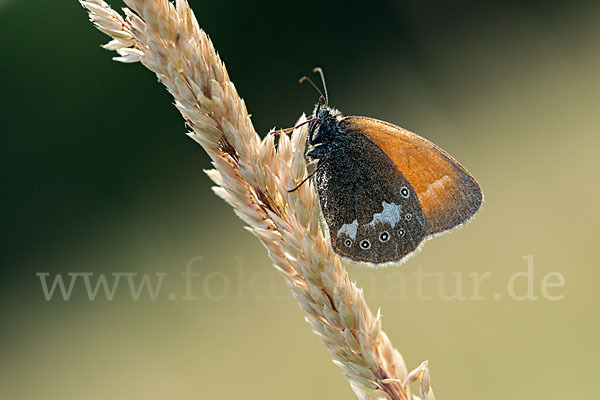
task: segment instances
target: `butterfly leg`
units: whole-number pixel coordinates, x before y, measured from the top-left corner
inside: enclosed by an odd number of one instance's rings
[[[306,154],[310,159],[315,160],[320,160],[327,159],[333,149],[334,149],[335,145],[333,142],[326,142],[313,147],[309,149],[309,150]]]

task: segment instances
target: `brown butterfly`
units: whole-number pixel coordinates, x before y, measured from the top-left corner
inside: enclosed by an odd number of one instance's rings
[[[321,76],[324,91],[315,107],[308,126],[308,158],[316,162],[316,168],[310,176],[315,175],[321,210],[325,219],[334,251],[341,256],[355,261],[373,264],[398,263],[416,251],[426,239],[467,222],[480,208],[483,196],[478,183],[454,158],[433,143],[409,131],[389,123],[366,117],[343,117],[340,112],[330,107],[322,69],[314,68]],[[321,93],[313,82],[305,77],[300,81],[307,80]]]

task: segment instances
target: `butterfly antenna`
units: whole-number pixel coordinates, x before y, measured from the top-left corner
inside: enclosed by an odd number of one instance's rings
[[[299,83],[307,82],[319,93],[322,98],[326,98],[326,97],[313,81],[308,77],[306,76],[304,76],[299,79]]]
[[[319,73],[322,81],[323,88],[325,95],[326,104],[328,107],[328,96],[326,84],[323,71],[320,67],[315,67],[313,70],[313,72]]]

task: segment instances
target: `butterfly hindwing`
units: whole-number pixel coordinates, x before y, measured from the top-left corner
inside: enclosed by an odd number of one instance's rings
[[[334,249],[338,254],[356,261],[374,263],[397,262],[417,248],[427,234],[426,219],[415,191],[407,179],[388,156],[369,138],[357,132],[349,132],[336,138],[336,145],[329,148],[326,158],[320,158],[316,178],[321,208],[328,227],[331,241]]]

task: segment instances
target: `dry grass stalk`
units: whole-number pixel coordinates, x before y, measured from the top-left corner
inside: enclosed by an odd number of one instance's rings
[[[366,304],[361,290],[353,284],[320,229],[318,202],[312,183],[305,184],[291,194],[286,190],[306,176],[305,148],[306,126],[295,129],[291,136],[281,136],[275,149],[275,135],[268,134],[262,141],[254,130],[243,101],[239,96],[209,38],[200,28],[186,0],[176,0],[176,6],[166,0],[126,0],[125,19],[102,0],[89,0],[80,2],[88,10],[91,20],[97,28],[114,39],[103,47],[118,53],[117,61],[141,63],[156,74],[175,99],[175,103],[191,130],[188,134],[204,148],[211,158],[215,169],[206,172],[217,185],[213,191],[232,206],[237,215],[249,225],[248,229],[263,243],[276,267],[285,277],[295,297],[306,314],[306,318],[348,378],[355,393],[362,399],[411,399],[409,384],[419,379],[421,399],[434,399],[426,362],[409,374],[402,357],[381,329],[381,314],[374,316]]]

